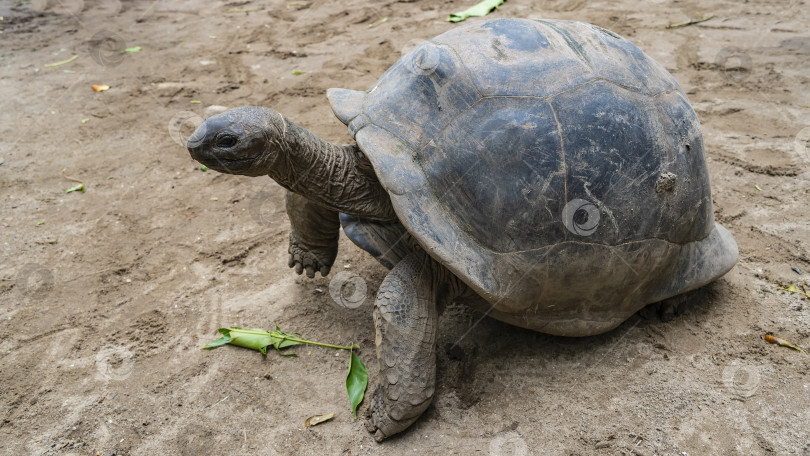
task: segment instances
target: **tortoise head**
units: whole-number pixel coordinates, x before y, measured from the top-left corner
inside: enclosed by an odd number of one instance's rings
[[[276,139],[280,131],[276,123],[282,120],[280,114],[268,108],[249,106],[232,109],[206,119],[187,140],[187,147],[192,158],[211,169],[224,173],[254,176],[266,174],[279,154],[271,145],[279,143]]]

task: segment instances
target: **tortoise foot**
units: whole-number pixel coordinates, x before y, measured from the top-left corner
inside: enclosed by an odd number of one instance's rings
[[[421,412],[421,410],[413,410],[407,415],[417,415],[409,419],[399,420],[395,419],[392,414],[400,415],[408,406],[404,404],[390,405],[385,397],[381,387],[378,385],[374,392],[370,406],[366,414],[366,428],[372,435],[377,442],[381,442],[385,439],[406,429],[416,420]],[[411,406],[411,408],[423,408]]]
[[[322,276],[326,276],[330,271],[338,250],[338,245],[316,248],[307,246],[296,236],[295,232],[290,232],[290,242],[288,250],[289,256],[288,266],[295,269],[295,272],[300,275],[305,271],[308,277],[313,278],[316,272],[320,272]]]

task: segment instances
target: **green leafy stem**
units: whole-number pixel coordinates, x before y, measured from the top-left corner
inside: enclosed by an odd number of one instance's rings
[[[205,345],[202,349],[212,349],[228,344],[258,350],[265,356],[267,347],[272,346],[280,353],[283,348],[302,344],[306,344],[351,351],[346,381],[346,388],[355,418],[358,407],[362,401],[367,387],[367,370],[361,359],[354,352],[359,346],[353,343],[348,346],[330,344],[303,339],[298,333],[290,334],[285,333],[277,326],[271,333],[260,329],[243,329],[239,327],[221,328],[217,331],[223,336]],[[298,356],[294,354],[280,354],[293,357]]]

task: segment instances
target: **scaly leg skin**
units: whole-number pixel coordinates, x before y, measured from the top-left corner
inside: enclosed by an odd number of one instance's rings
[[[329,273],[337,255],[340,223],[338,211],[321,206],[298,194],[288,191],[286,197],[286,209],[291,223],[290,242],[288,251],[290,255],[288,265],[300,275],[305,271],[308,277],[313,278],[318,270],[323,277]]]
[[[380,368],[379,385],[375,390],[368,413],[367,428],[378,442],[408,428],[428,407],[434,395],[436,376],[436,338],[439,306],[459,295],[459,281],[420,249],[416,249],[396,265],[385,278],[378,292],[374,314],[378,363]]]

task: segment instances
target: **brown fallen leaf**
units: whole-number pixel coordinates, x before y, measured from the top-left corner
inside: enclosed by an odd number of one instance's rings
[[[108,85],[100,85],[94,84],[90,87],[96,92],[101,92],[110,89],[110,86]]]
[[[802,353],[807,353],[803,349],[784,340],[780,338],[776,337],[771,333],[767,333],[764,337],[765,341],[770,343],[785,347],[798,351]]]
[[[335,413],[324,415],[315,415],[310,417],[306,419],[305,423],[305,427],[308,428],[322,423],[332,419],[335,415]]]

